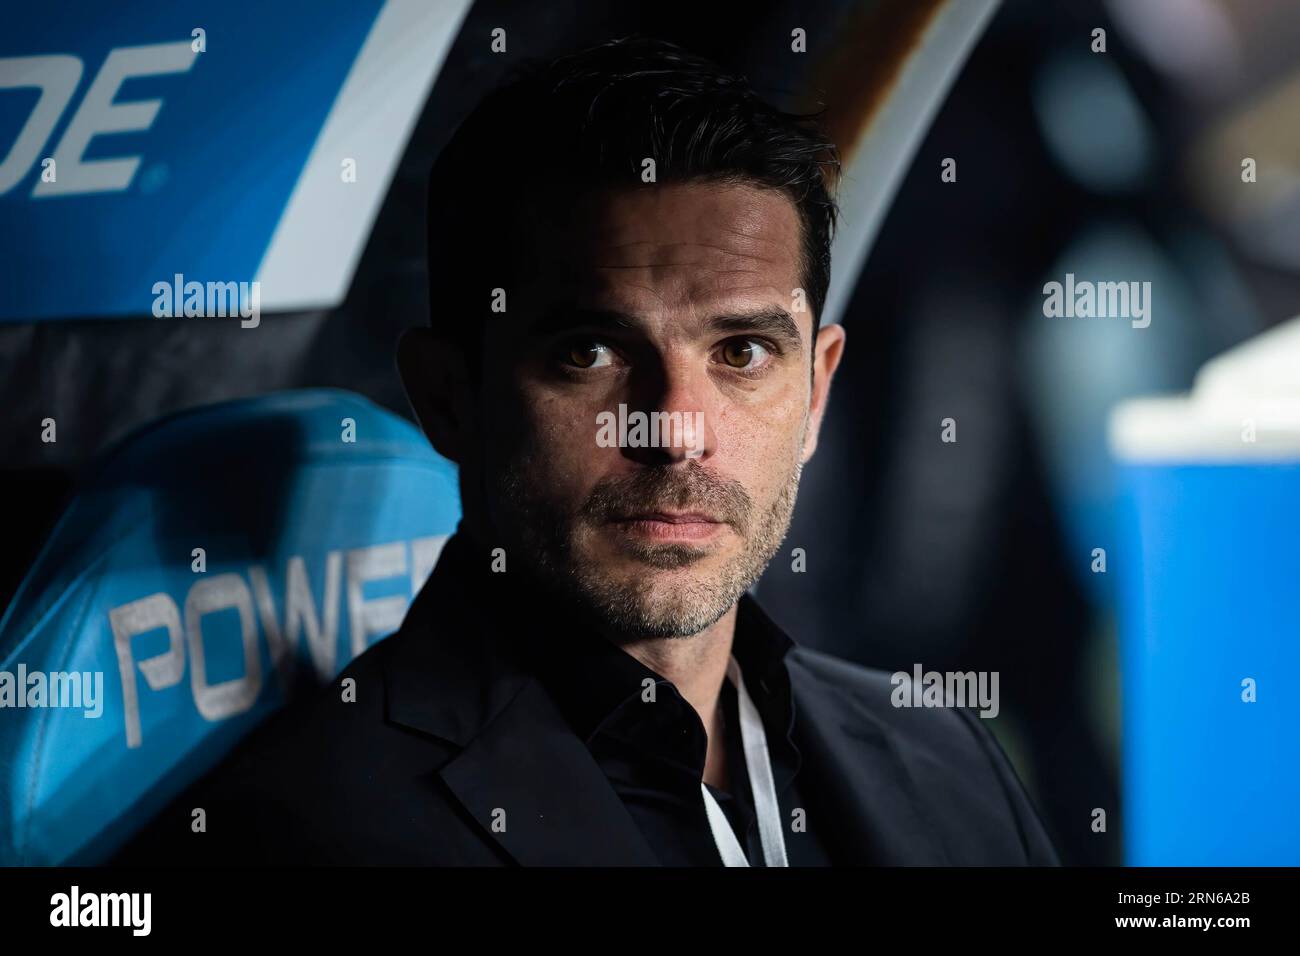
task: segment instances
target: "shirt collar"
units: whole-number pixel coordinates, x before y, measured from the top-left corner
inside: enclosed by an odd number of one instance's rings
[[[596,735],[613,727],[627,705],[639,703],[647,681],[657,685],[656,700],[668,699],[682,722],[693,719],[701,734],[704,729],[696,713],[667,679],[557,605],[545,588],[513,569],[508,575],[491,572],[491,556],[460,530],[445,544],[438,570],[456,571],[459,579],[470,584],[481,606],[531,662],[535,672],[582,740],[590,747]],[[794,705],[785,658],[796,643],[768,616],[748,592],[738,600],[732,652],[740,665],[747,689],[761,715],[775,754],[788,750],[797,766],[797,749],[793,746]],[[661,719],[643,726],[664,729],[665,721]],[[657,747],[659,742],[651,739],[648,746]],[[618,731],[634,729],[624,725]]]
[[[544,678],[584,740],[588,740],[606,719],[625,703],[641,696],[648,682],[661,685],[656,695],[672,685],[668,680],[622,648],[593,631],[576,627],[550,657]],[[789,685],[783,659],[795,643],[772,622],[748,593],[739,600],[732,652],[740,665],[747,689],[761,711],[764,699],[778,703],[789,698]],[[787,714],[777,726],[788,732]]]

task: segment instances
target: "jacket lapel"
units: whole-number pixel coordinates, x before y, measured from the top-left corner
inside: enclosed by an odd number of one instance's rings
[[[517,861],[524,865],[657,865],[657,859],[612,786],[579,737],[570,730],[539,682],[530,679],[513,702],[440,773],[443,779],[476,820]]]
[[[521,658],[518,641],[504,639],[497,629],[514,625],[514,618],[491,613],[493,602],[479,600],[455,537],[447,545],[437,567],[413,603],[399,633],[387,639],[392,644],[384,666],[388,719],[463,748],[438,773],[488,838],[522,865],[656,865],[658,860],[598,764]]]

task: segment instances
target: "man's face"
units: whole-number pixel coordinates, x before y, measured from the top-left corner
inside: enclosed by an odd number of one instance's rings
[[[519,561],[590,611],[609,629],[628,636],[682,636],[697,633],[722,617],[774,556],[788,528],[803,462],[812,450],[821,407],[811,400],[812,312],[802,301],[801,228],[795,205],[779,191],[739,185],[687,183],[591,194],[572,208],[533,215],[520,237],[532,253],[527,278],[509,288],[505,314],[494,316],[485,334],[478,438],[488,523],[512,561]],[[829,366],[817,369],[828,378],[838,356],[837,344]]]

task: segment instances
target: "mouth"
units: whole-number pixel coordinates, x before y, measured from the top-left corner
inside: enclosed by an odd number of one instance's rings
[[[631,514],[613,519],[612,524],[625,534],[642,539],[662,542],[685,541],[697,542],[706,540],[722,533],[728,524],[708,514],[696,512],[648,511]]]

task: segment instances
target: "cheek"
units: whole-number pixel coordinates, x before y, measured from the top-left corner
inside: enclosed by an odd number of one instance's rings
[[[595,443],[594,413],[587,428],[587,411],[550,393],[514,393],[509,401],[501,404],[495,421],[489,423],[484,437],[487,458],[496,467],[521,472],[530,488],[541,498],[559,502],[578,500],[594,481],[593,459],[597,450]]]
[[[723,408],[718,415],[719,468],[743,483],[753,496],[769,499],[784,485],[801,452],[807,404],[805,395],[792,385],[770,401],[754,407],[742,406]]]

